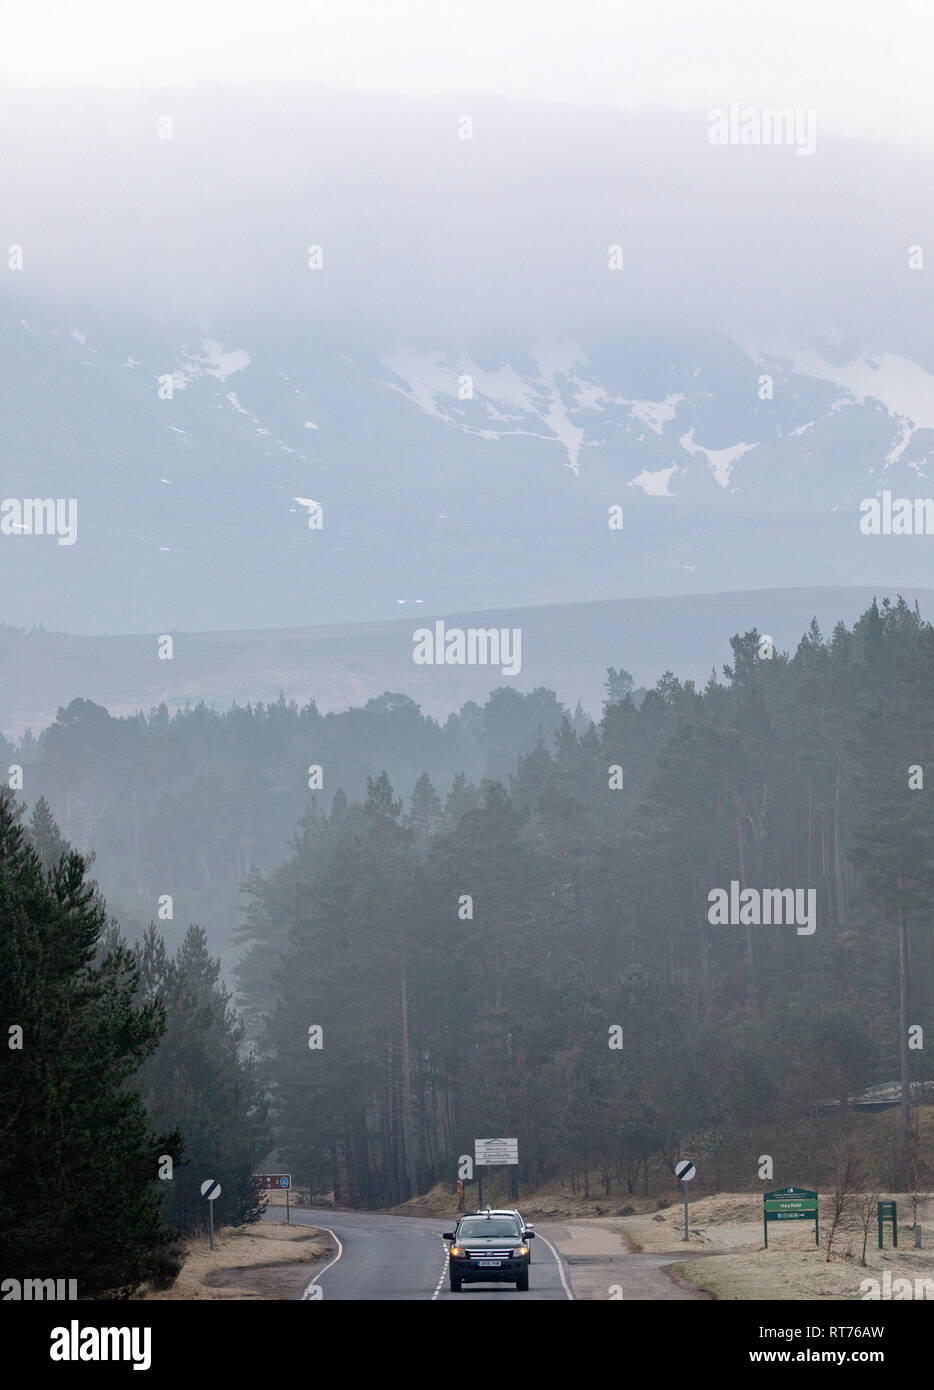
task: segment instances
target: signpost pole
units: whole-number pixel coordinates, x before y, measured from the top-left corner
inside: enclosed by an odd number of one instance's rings
[[[696,1169],[690,1158],[680,1158],[674,1166],[674,1175],[684,1187],[684,1235],[680,1240],[688,1240],[690,1232],[688,1224],[688,1184],[695,1175]]]
[[[209,1224],[210,1250],[214,1251],[213,1218],[213,1202],[220,1195],[221,1186],[214,1178],[209,1178],[201,1184],[201,1194],[208,1200],[209,1210]]]
[[[679,1160],[675,1167],[675,1176],[683,1183],[684,1205],[684,1230],[683,1241],[689,1241],[689,1233],[688,1188],[688,1183],[696,1175],[696,1166],[689,1160]]]
[[[290,1224],[290,1188],[286,1187],[286,1202],[287,1220],[287,1224]]]
[[[483,1180],[482,1171],[478,1171],[478,1210],[482,1210],[483,1206]]]

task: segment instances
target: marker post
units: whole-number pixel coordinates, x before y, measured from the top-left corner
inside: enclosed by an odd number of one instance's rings
[[[211,1178],[204,1181],[201,1185],[201,1194],[206,1197],[209,1205],[209,1226],[210,1250],[214,1251],[214,1240],[213,1203],[221,1192],[221,1186],[215,1179]]]
[[[682,1240],[689,1241],[689,1235],[688,1182],[693,1179],[696,1174],[696,1166],[688,1160],[681,1160],[676,1164],[675,1175],[683,1184],[684,1204],[684,1234]]]

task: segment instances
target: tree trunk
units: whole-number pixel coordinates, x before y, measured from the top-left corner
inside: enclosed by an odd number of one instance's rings
[[[709,1015],[712,996],[711,987],[709,945],[707,933],[707,897],[702,883],[698,883],[698,891],[696,900],[695,920],[697,924],[701,987],[703,1014],[705,1018]]]
[[[404,1201],[416,1195],[417,1185],[414,1156],[415,1145],[412,1132],[411,1115],[411,1076],[408,1029],[407,988],[407,972],[405,959],[403,956],[401,990],[402,1044],[402,1098],[401,1111],[403,1154],[406,1191]]]
[[[898,920],[899,942],[899,997],[901,1109],[901,1137],[903,1160],[907,1161],[911,1140],[911,1124],[908,1033],[909,977],[908,937],[907,914],[904,907],[900,906]]]
[[[846,894],[840,831],[841,760],[838,750],[834,807],[833,842],[834,876],[836,899],[836,925],[841,927],[846,913]]]
[[[737,814],[735,821],[738,855],[740,890],[741,894],[746,887],[745,857],[744,850],[744,838],[742,830],[741,818]],[[753,982],[755,962],[752,925],[747,924],[745,930],[747,964],[750,982]]]

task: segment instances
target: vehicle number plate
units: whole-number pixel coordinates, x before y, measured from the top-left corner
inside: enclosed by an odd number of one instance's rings
[[[478,1265],[482,1267],[501,1267],[502,1261],[498,1260],[479,1260]]]

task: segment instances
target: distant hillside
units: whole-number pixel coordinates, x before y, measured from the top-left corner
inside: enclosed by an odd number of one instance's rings
[[[640,685],[651,685],[666,670],[702,683],[729,658],[728,635],[756,628],[774,639],[777,650],[793,650],[814,616],[827,634],[839,619],[851,624],[876,596],[902,594],[929,619],[934,611],[934,589],[915,589],[893,584],[872,587],[809,587],[670,597],[625,599],[431,615],[413,604],[398,621],[282,629],[174,634],[173,659],[159,660],[157,635],[86,636],[0,627],[0,732],[18,737],[28,726],[37,732],[55,719],[56,710],[78,696],[99,703],[118,716],[164,703],[172,710],[203,701],[220,709],[238,703],[275,700],[281,690],[301,704],[313,698],[322,712],[359,705],[387,690],[410,695],[426,714],[442,718],[468,700],[484,701],[492,690],[505,684],[523,692],[546,685],[573,709],[579,699],[587,712],[599,719],[607,666],[625,667]],[[431,627],[441,617],[447,628],[492,627],[522,630],[521,672],[505,677],[498,666],[420,666],[413,663],[413,632],[420,626]]]
[[[4,622],[72,631],[223,630],[391,621],[401,600],[441,613],[599,601],[606,594],[668,595],[849,582],[864,587],[892,574],[909,586],[929,583],[928,537],[863,534],[860,507],[884,487],[896,498],[930,496],[934,437],[931,364],[893,353],[803,348],[780,353],[718,337],[624,335],[621,340],[522,348],[487,335],[471,354],[453,344],[381,350],[351,334],[292,335],[251,324],[203,338],[190,322],[171,332],[138,323],[116,326],[49,313],[27,300],[0,313],[0,356],[7,388],[0,433],[10,534],[0,531],[0,583]],[[19,529],[19,498],[74,500],[74,539]],[[753,386],[764,372],[774,382],[775,398],[761,399]],[[612,506],[624,510],[624,530],[608,525]]]

